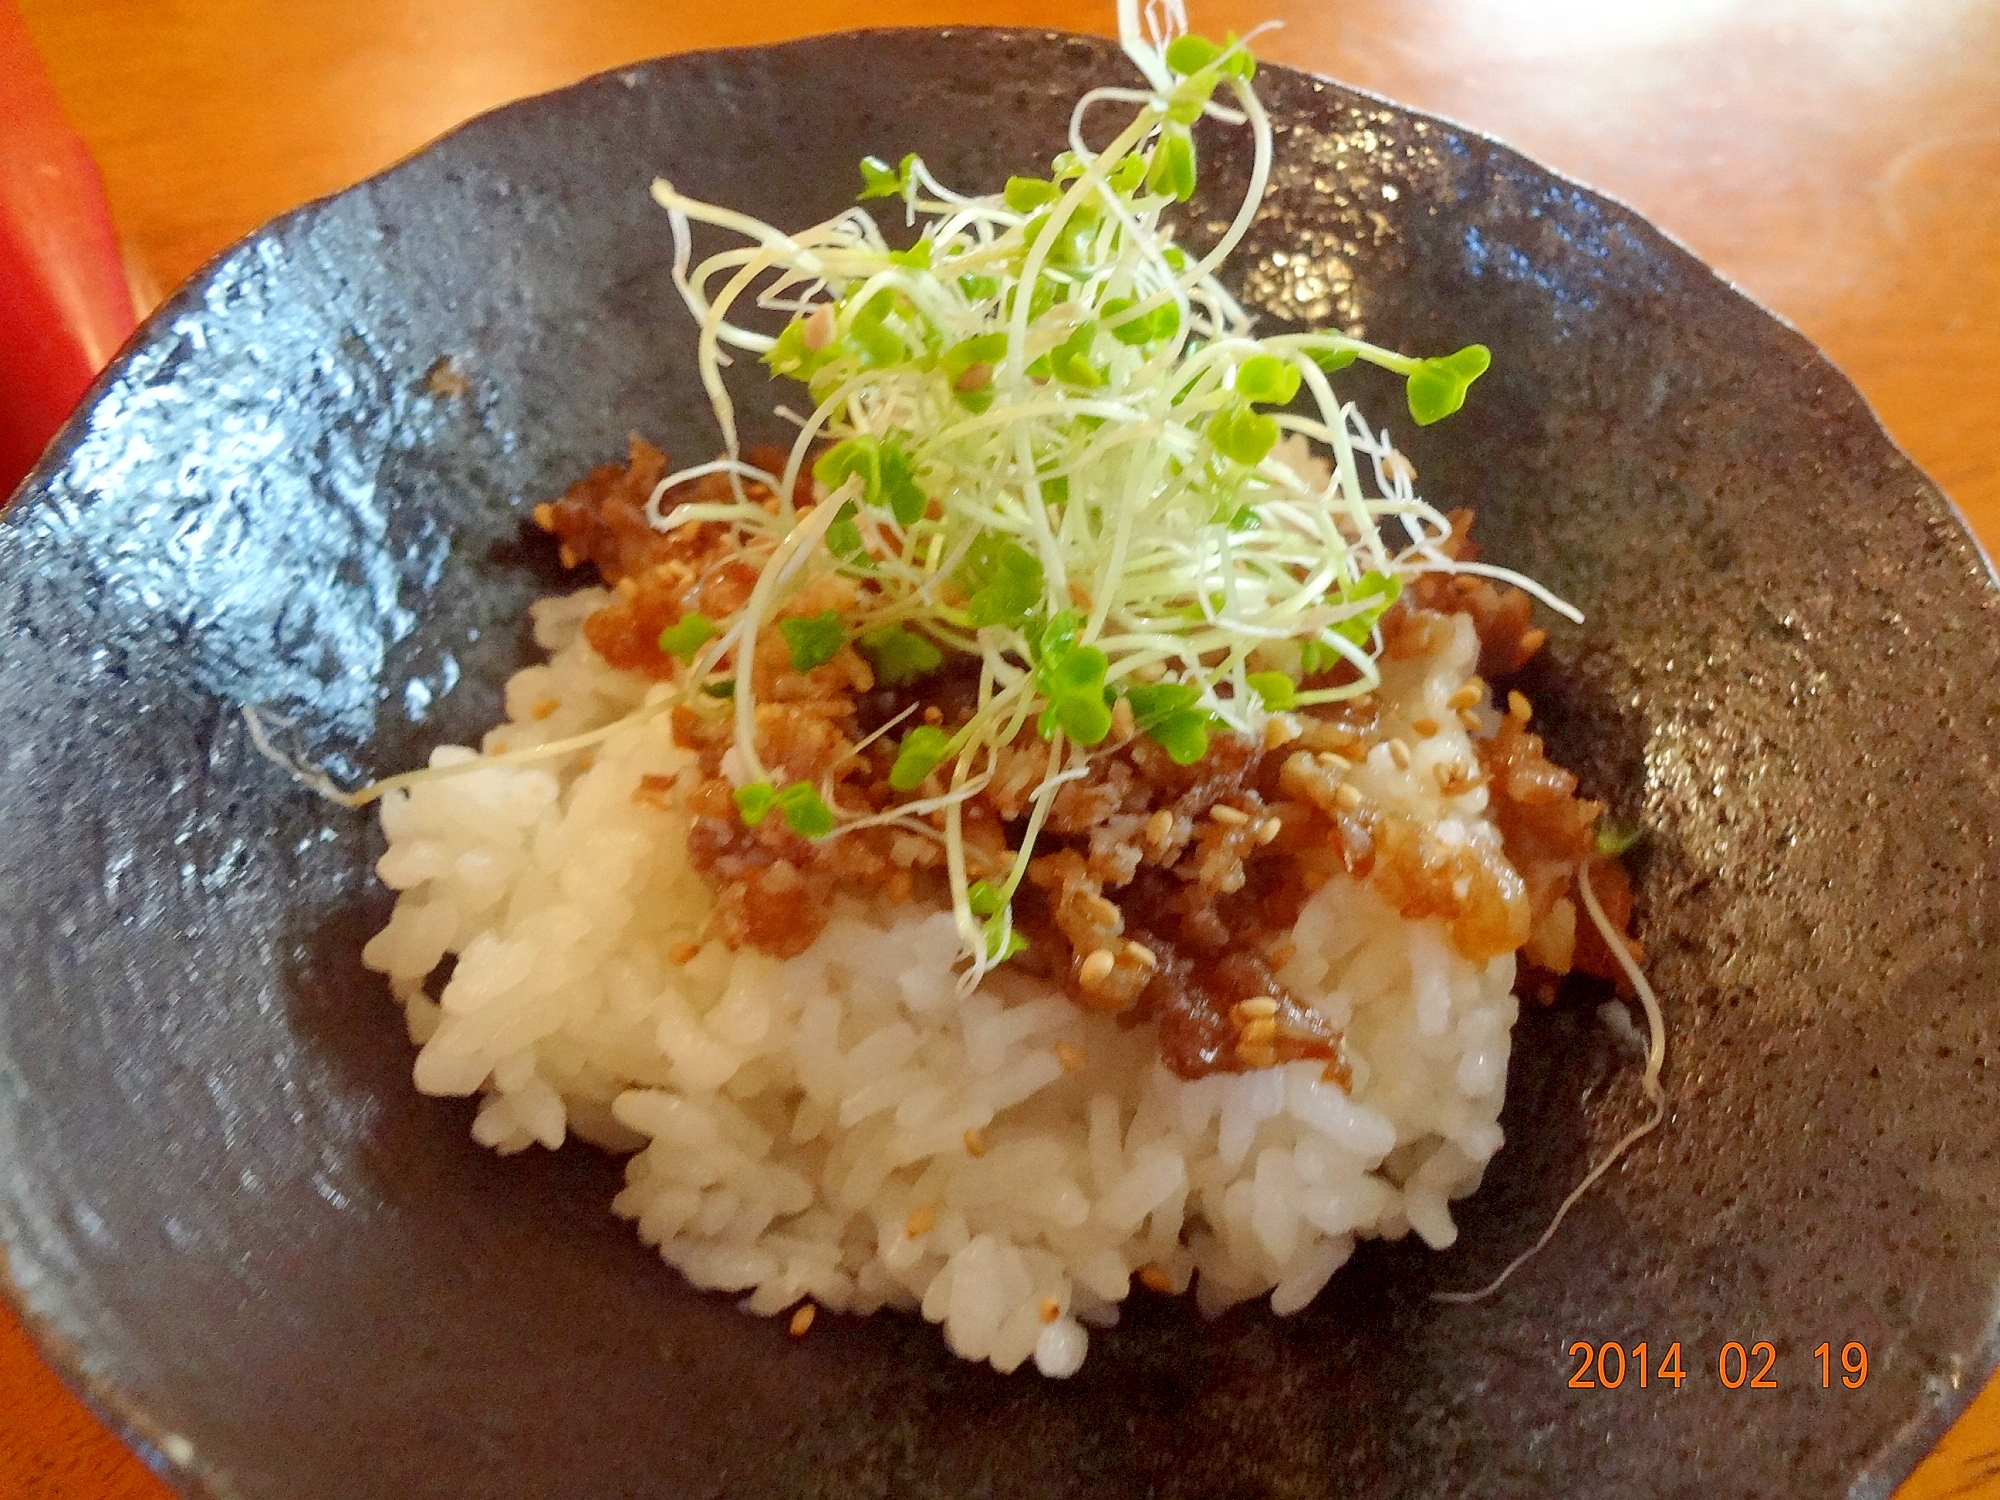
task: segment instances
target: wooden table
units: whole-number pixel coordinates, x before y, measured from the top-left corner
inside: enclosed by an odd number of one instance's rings
[[[1259,51],[1473,125],[1637,207],[1820,344],[1859,385],[1892,433],[1956,500],[1990,549],[2000,549],[2000,6],[1984,0],[1200,0],[1195,26],[1211,34],[1284,18]],[[164,290],[267,217],[374,172],[476,111],[642,57],[866,25],[982,23],[1114,30],[1110,0],[875,0],[744,0],[712,5],[655,0],[19,0],[72,118],[98,156],[138,280]],[[9,1321],[0,1321],[0,1490],[16,1500],[160,1500],[166,1491],[60,1389]],[[1901,1500],[2000,1500],[2000,1382],[1995,1382],[1900,1493]]]

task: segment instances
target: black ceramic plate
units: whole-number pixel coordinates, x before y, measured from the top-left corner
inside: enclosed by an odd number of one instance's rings
[[[1242,1308],[1217,1324],[1145,1296],[1067,1384],[962,1365],[915,1319],[823,1320],[804,1341],[689,1291],[605,1211],[618,1168],[586,1150],[500,1161],[467,1139],[468,1108],[416,1098],[398,1018],[356,954],[385,911],[371,824],[304,793],[251,750],[238,708],[260,704],[338,775],[392,771],[494,719],[502,677],[524,659],[523,607],[557,582],[522,516],[640,429],[684,457],[713,451],[650,177],[795,225],[845,200],[859,155],[921,150],[949,180],[985,187],[1057,150],[1072,99],[1125,67],[1105,42],[970,30],[843,38],[643,65],[487,116],[379,179],[287,217],[212,264],[140,331],[0,524],[0,1217],[18,1303],[60,1369],[190,1494],[243,1497],[1881,1495],[1910,1467],[1993,1365],[2000,1262],[2000,912],[1996,591],[1973,541],[1822,356],[1629,213],[1469,133],[1280,68],[1260,75],[1280,127],[1275,191],[1240,264],[1243,293],[1273,316],[1342,324],[1420,351],[1483,340],[1498,358],[1463,415],[1413,439],[1430,495],[1478,506],[1490,550],[1588,607],[1530,687],[1586,785],[1650,828],[1638,919],[1672,1023],[1671,1116],[1497,1299],[1456,1308],[1426,1294],[1481,1282],[1537,1232],[1590,1157],[1637,1116],[1635,1075],[1585,1008],[1535,1013],[1519,1032],[1504,1150],[1450,1254],[1375,1245],[1297,1318]],[[1685,1382],[1573,1389],[1571,1344],[1679,1345]],[[1240,191],[1244,159],[1218,138],[1190,236]],[[1768,1341],[1776,1389],[1727,1388],[1718,1355]],[[1837,1352],[1866,1346],[1866,1384],[1843,1389]],[[466,383],[426,382],[447,358]]]

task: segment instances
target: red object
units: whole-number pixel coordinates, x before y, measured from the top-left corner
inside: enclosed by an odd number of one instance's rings
[[[69,124],[13,0],[0,0],[0,505],[9,496],[95,376],[135,324],[132,301],[96,164]]]

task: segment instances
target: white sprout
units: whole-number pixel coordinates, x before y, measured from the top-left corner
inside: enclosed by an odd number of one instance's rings
[[[850,626],[865,650],[886,630],[979,658],[978,709],[914,775],[907,799],[880,812],[835,806],[831,780],[822,779],[814,822],[820,837],[889,825],[942,838],[971,983],[1008,952],[1012,899],[1058,787],[1087,773],[1113,697],[1169,703],[1179,739],[1157,717],[1138,724],[1180,759],[1200,756],[1210,728],[1261,735],[1274,680],[1294,707],[1358,697],[1379,685],[1377,620],[1407,580],[1431,572],[1506,577],[1574,620],[1578,613],[1525,577],[1449,556],[1450,523],[1413,491],[1411,467],[1327,377],[1357,359],[1405,377],[1420,422],[1450,413],[1486,362],[1483,348],[1423,361],[1328,330],[1261,337],[1215,273],[1249,230],[1271,176],[1273,134],[1244,44],[1187,37],[1181,0],[1119,0],[1121,45],[1151,87],[1091,89],[1073,108],[1069,150],[1048,179],[1011,179],[1006,192],[973,196],[950,190],[917,158],[862,165],[871,197],[898,198],[917,246],[896,252],[861,206],[794,233],[653,182],[674,236],[673,283],[699,325],[695,361],[726,455],[673,473],[654,487],[644,512],[655,529],[722,522],[761,569],[747,601],[695,648],[681,680],[617,723],[553,744],[392,777],[354,794],[319,788],[355,806],[419,779],[570,754],[712,687],[733,698],[734,744],[723,765],[743,797],[774,796],[756,741],[755,643],[801,586],[837,571],[858,585]],[[1035,724],[1051,752],[1009,874],[984,922],[974,915],[960,817],[1008,746]],[[1250,185],[1224,233],[1198,262],[1175,245],[1168,213],[1191,193],[1196,164],[1188,126],[1202,115],[1251,132]],[[723,371],[732,350],[761,356],[774,372],[806,382],[812,410],[779,412],[797,430],[780,474],[745,462]],[[1287,433],[1331,453],[1330,477],[1311,482],[1275,450]],[[1090,149],[1083,124],[1095,106],[1137,105],[1133,118],[1101,150]],[[732,497],[664,507],[679,484],[720,473]],[[694,262],[696,223],[748,241]],[[776,337],[734,320],[738,306],[793,314]],[[793,504],[810,462],[822,498],[802,510]],[[1392,518],[1407,542],[1391,548],[1380,526]],[[745,481],[769,488],[776,500],[752,501]],[[1060,657],[1081,676],[1050,677]]]
[[[1432,1292],[1433,1300],[1454,1304],[1471,1304],[1494,1294],[1518,1268],[1536,1255],[1551,1241],[1570,1209],[1635,1143],[1660,1126],[1666,1115],[1666,1101],[1660,1079],[1666,1056],[1666,1026],[1658,998],[1619,934],[1607,918],[1589,881],[1587,862],[1576,869],[1575,882],[1588,915],[1637,994],[1648,1021],[1649,1041],[1641,1087],[1652,1108],[1647,1118],[1627,1132],[1563,1199],[1551,1220],[1538,1239],[1506,1265],[1490,1283],[1473,1292]]]

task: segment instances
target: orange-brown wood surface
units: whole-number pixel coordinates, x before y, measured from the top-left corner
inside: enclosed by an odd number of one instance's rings
[[[1197,28],[1214,34],[1277,17],[1285,28],[1260,40],[1260,54],[1347,81],[1481,129],[1636,207],[1817,342],[1860,387],[1893,435],[1959,504],[1991,552],[2000,545],[2000,4],[1975,0],[1192,0]],[[637,58],[864,26],[970,23],[1113,30],[1111,0],[876,0],[745,0],[709,5],[676,0],[18,0],[73,121],[98,156],[136,280],[163,292],[267,217],[380,169],[471,114]],[[35,1360],[17,1326],[0,1314],[0,1494],[15,1500],[127,1500],[167,1493]],[[1901,1491],[1899,1500],[2000,1500],[2000,1383],[1990,1386]]]

